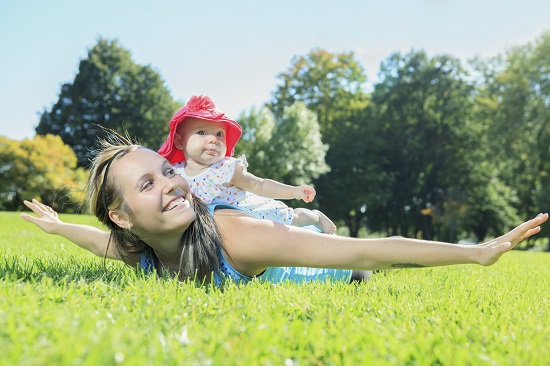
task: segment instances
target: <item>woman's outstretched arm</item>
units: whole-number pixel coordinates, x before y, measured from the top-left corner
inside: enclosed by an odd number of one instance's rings
[[[24,201],[24,204],[37,215],[36,217],[25,213],[20,214],[22,218],[27,221],[34,224],[47,233],[59,235],[65,238],[98,256],[102,257],[106,254],[107,258],[120,260],[121,259],[113,250],[115,244],[108,245],[110,233],[99,229],[92,226],[66,223],[60,220],[57,213],[50,207],[39,202],[35,198],[31,201]]]
[[[374,239],[360,239],[321,234],[297,227],[281,225],[270,221],[253,219],[233,210],[219,210],[214,214],[223,238],[229,261],[242,273],[248,275],[257,275],[270,266],[294,266],[367,270],[401,268],[428,267],[458,264],[473,264],[490,265],[496,262],[501,255],[512,249],[522,240],[539,232],[539,225],[548,220],[548,214],[540,214],[535,218],[524,223],[502,236],[480,245],[462,245],[397,237]]]

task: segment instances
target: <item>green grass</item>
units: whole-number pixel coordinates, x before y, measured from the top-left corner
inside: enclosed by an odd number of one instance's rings
[[[108,273],[104,272],[102,258],[97,258],[59,237],[45,234],[13,213],[3,212],[0,218],[0,365],[173,365],[177,364],[248,365],[540,365],[550,365],[550,257],[548,253],[512,252],[492,267],[468,266],[387,271],[376,275],[369,281],[360,285],[310,283],[305,285],[285,284],[276,286],[254,282],[246,286],[228,285],[222,290],[214,288],[197,288],[190,284],[146,276],[118,263],[108,261]],[[63,219],[70,222],[93,223],[91,217],[64,215]]]

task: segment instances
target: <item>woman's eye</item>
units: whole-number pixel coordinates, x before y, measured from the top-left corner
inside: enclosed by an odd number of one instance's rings
[[[150,179],[149,181],[146,181],[142,186],[141,191],[145,191],[151,189],[153,187],[153,183]]]

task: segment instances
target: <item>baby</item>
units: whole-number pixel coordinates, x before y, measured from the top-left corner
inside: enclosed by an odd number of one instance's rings
[[[170,122],[170,131],[167,139],[158,152],[172,164],[176,172],[186,179],[193,193],[208,205],[213,204],[226,204],[235,206],[256,217],[298,226],[316,225],[323,233],[333,234],[336,230],[334,223],[320,211],[301,208],[292,209],[276,199],[301,199],[308,203],[314,199],[316,191],[308,185],[292,186],[268,179],[259,178],[247,171],[248,164],[244,155],[239,158],[233,158],[234,148],[242,133],[241,126],[216,108],[212,100],[206,96],[193,96],[184,107],[175,114]]]

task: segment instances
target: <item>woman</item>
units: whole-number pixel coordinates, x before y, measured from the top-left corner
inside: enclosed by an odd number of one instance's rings
[[[213,279],[217,284],[226,279],[245,282],[256,276],[272,283],[288,279],[299,282],[314,279],[350,280],[351,270],[370,270],[411,267],[427,267],[467,263],[489,265],[495,263],[502,254],[514,248],[518,242],[539,232],[541,224],[548,219],[548,214],[541,214],[500,237],[480,245],[461,245],[396,237],[375,239],[360,239],[321,234],[305,229],[254,218],[234,208],[225,206],[207,207],[191,194],[186,181],[174,172],[169,162],[155,152],[125,141],[122,146],[104,142],[104,148],[93,161],[88,188],[88,199],[92,213],[111,231],[105,232],[90,226],[68,224],[60,221],[55,211],[35,200],[25,203],[38,217],[22,214],[23,219],[37,225],[46,232],[61,235],[97,255],[120,260],[132,266],[140,265],[146,269],[163,268],[181,279],[192,278],[209,283]]]

